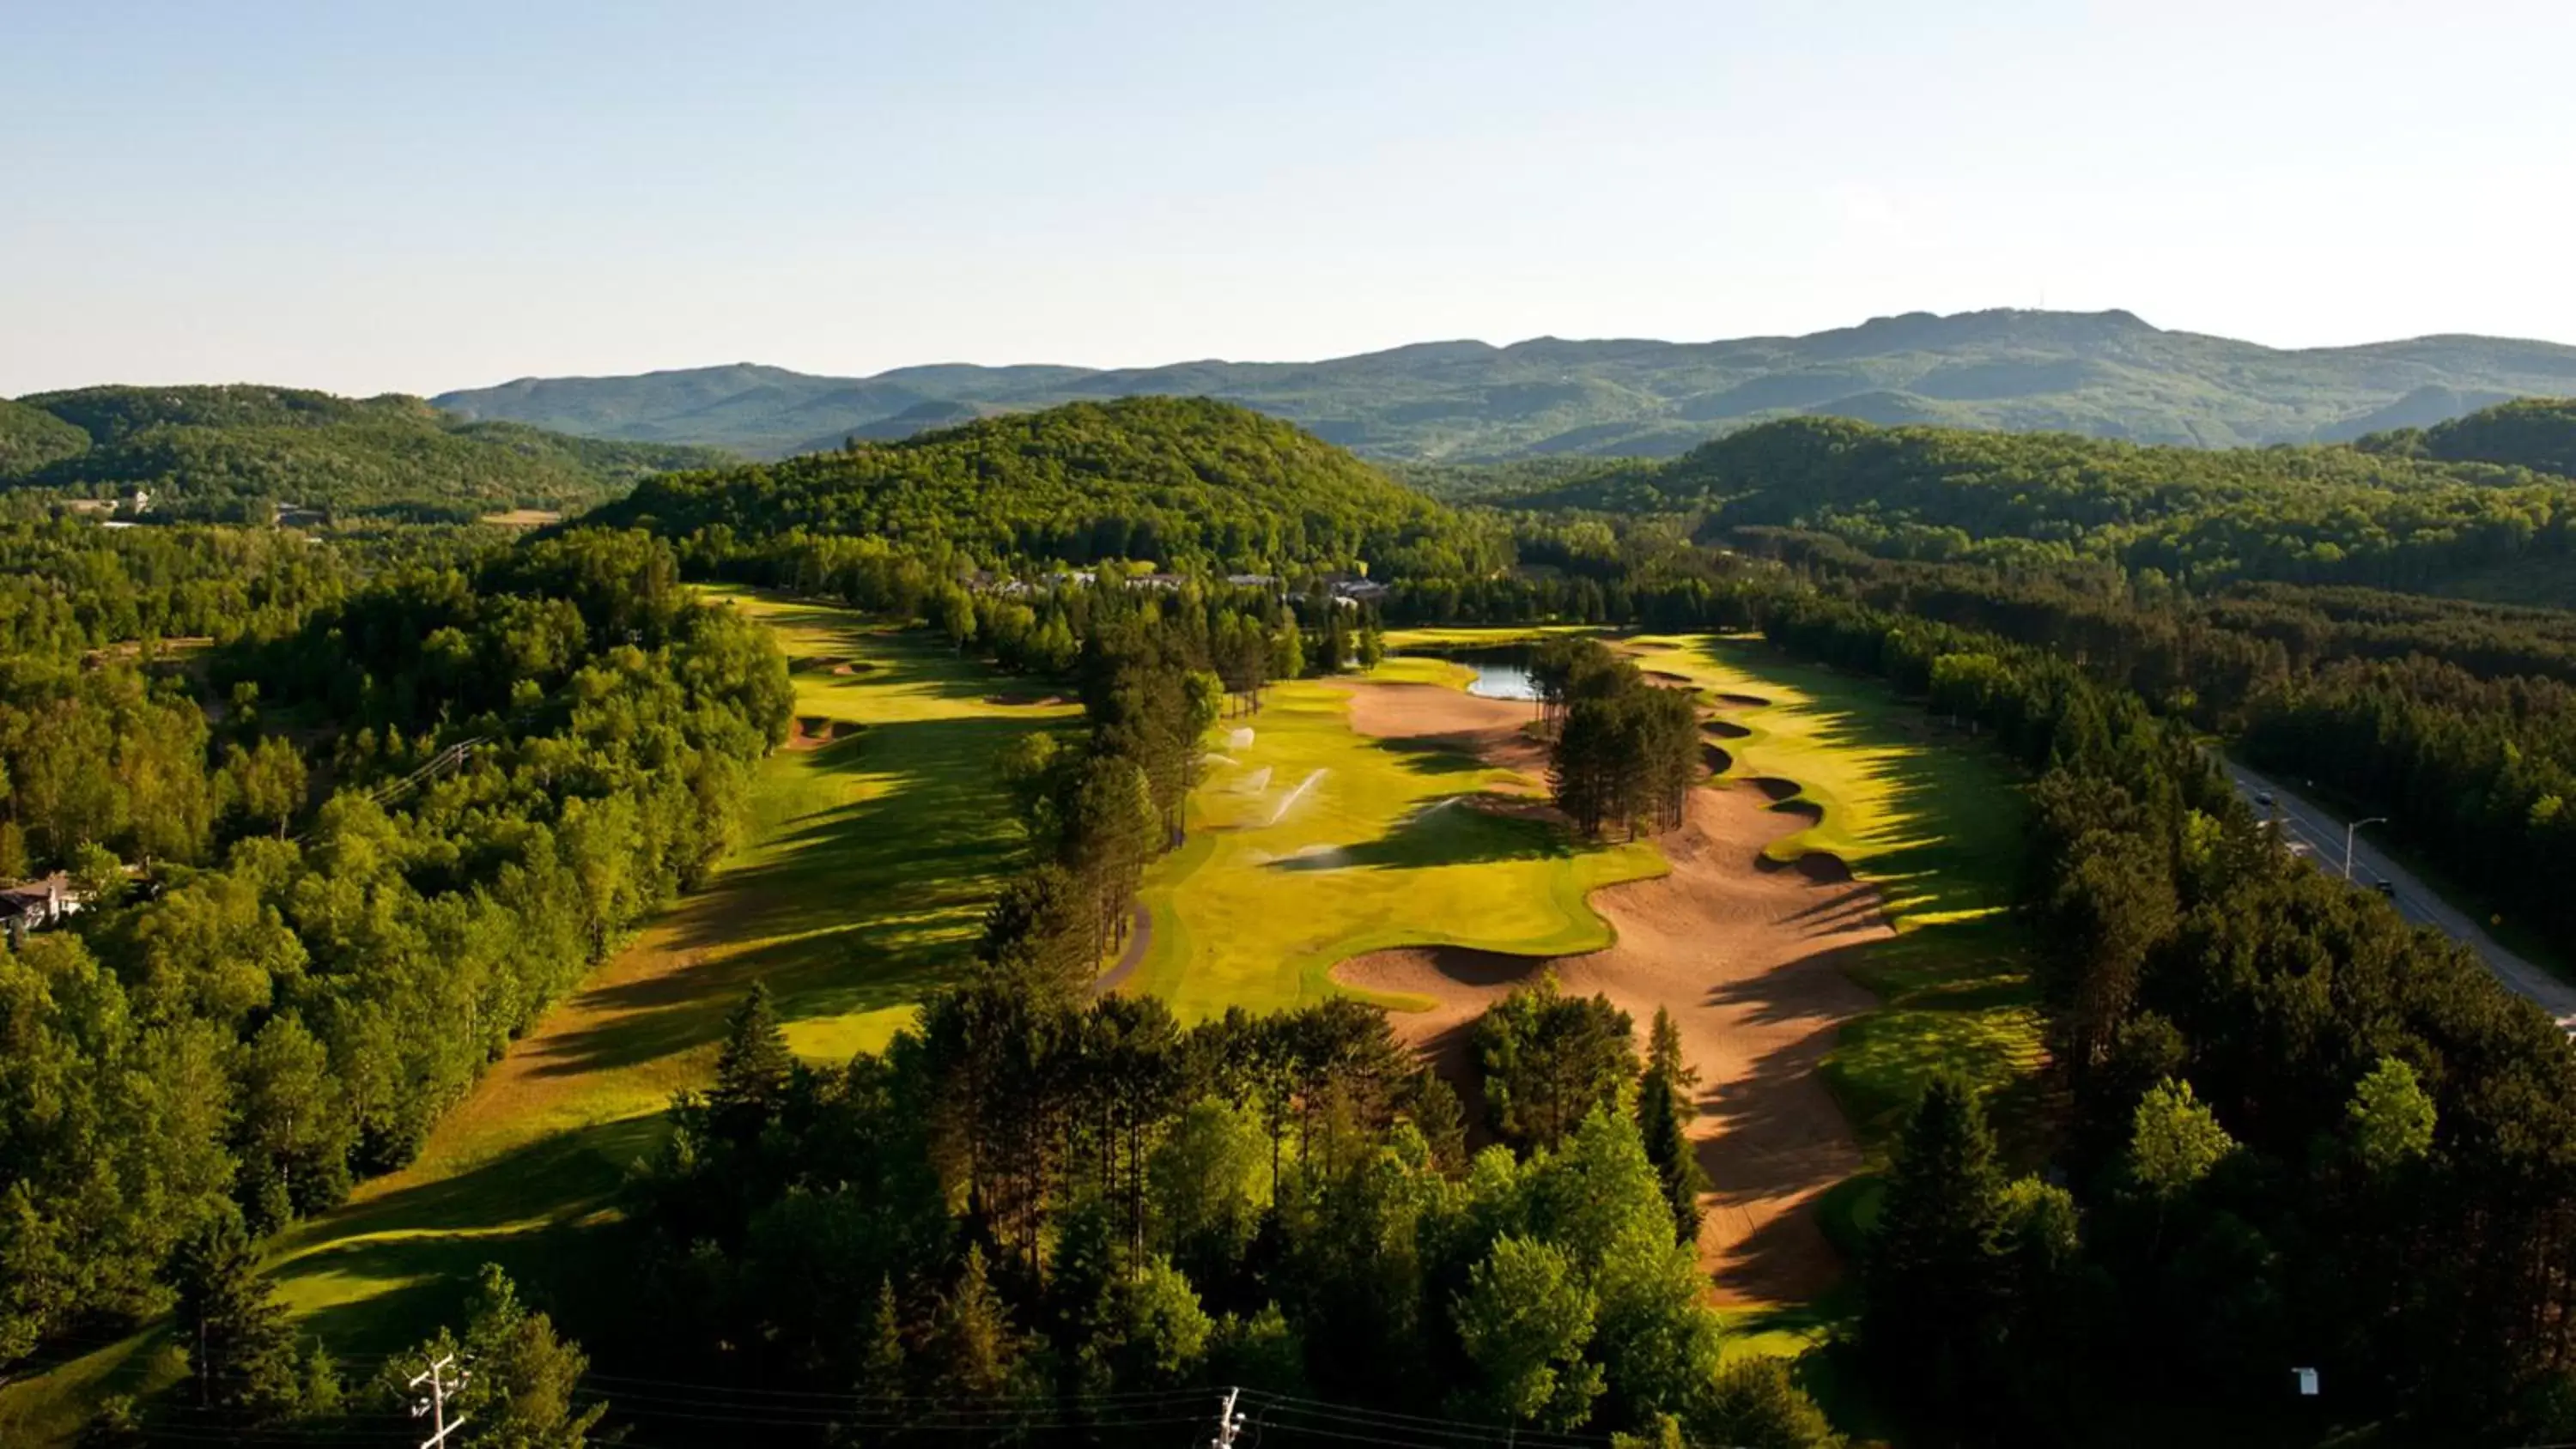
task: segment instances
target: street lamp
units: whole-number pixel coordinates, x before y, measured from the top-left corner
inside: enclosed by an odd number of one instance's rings
[[[2347,826],[2343,868],[2343,880],[2350,882],[2352,875],[2355,833],[2360,826],[2377,823],[2386,823],[2388,817],[2371,817],[2352,822]]]

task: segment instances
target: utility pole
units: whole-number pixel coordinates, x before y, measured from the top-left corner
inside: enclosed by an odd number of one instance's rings
[[[1209,1441],[1209,1449],[1232,1449],[1237,1435],[1245,1424],[1244,1418],[1235,1412],[1239,1388],[1229,1387],[1220,1408],[1216,1437]]]
[[[432,1417],[435,1433],[421,1443],[420,1449],[442,1449],[450,1433],[463,1427],[468,1417],[461,1413],[451,1421],[445,1416],[444,1395],[451,1388],[461,1390],[470,1378],[470,1372],[460,1370],[452,1382],[445,1379],[444,1372],[456,1363],[453,1354],[436,1359],[426,1371],[410,1380],[408,1387],[417,1390],[426,1382],[430,1388],[429,1397],[415,1401],[410,1410],[414,1419],[427,1415]]]
[[[2355,834],[2359,826],[2386,822],[2389,817],[2371,817],[2353,822],[2347,825],[2346,842],[2343,865],[2343,879],[2348,882],[2352,879]]]

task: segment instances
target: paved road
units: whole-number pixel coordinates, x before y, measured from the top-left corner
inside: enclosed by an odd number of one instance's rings
[[[2564,1026],[2576,1031],[2576,988],[2498,945],[2472,917],[2451,905],[2364,840],[2356,839],[2352,852],[2352,879],[2358,887],[2385,880],[2394,884],[2394,904],[2408,920],[2435,927],[2474,949],[2504,986],[2540,1005]],[[2341,875],[2344,863],[2345,821],[2269,778],[2248,770],[2230,759],[2221,762],[2240,794],[2262,814],[2277,814],[2285,839],[2329,873]],[[2273,805],[2266,810],[2257,797],[2270,794]]]

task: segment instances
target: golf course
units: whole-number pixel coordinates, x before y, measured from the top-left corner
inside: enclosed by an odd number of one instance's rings
[[[1671,1009],[1702,1081],[1697,1141],[1716,1196],[1700,1246],[1720,1301],[1750,1312],[1795,1313],[1837,1281],[1832,1195],[1881,1150],[1892,1115],[1936,1068],[2004,1083],[2036,1063],[2036,1027],[2002,922],[2012,783],[1995,762],[1872,684],[1774,657],[1755,640],[1649,636],[1622,645],[1640,666],[1700,697],[1715,766],[1679,829],[1659,838],[1579,842],[1547,806],[1546,757],[1530,702],[1468,695],[1469,669],[1429,654],[1395,654],[1366,675],[1284,682],[1210,732],[1182,846],[1153,865],[1138,896],[1146,925],[1101,986],[1164,997],[1184,1021],[1353,993],[1391,1008],[1399,1035],[1454,1072],[1473,1015],[1545,966],[1645,1021]],[[438,1323],[479,1262],[530,1267],[610,1207],[624,1172],[656,1146],[671,1095],[707,1082],[727,1014],[755,981],[767,983],[796,1054],[822,1064],[881,1047],[965,960],[991,898],[1021,853],[996,763],[1020,734],[1078,724],[1079,707],[911,633],[833,607],[715,589],[710,606],[742,609],[777,631],[796,687],[792,739],[762,763],[742,840],[708,886],[674,904],[509,1051],[404,1170],[363,1184],[346,1206],[279,1235],[270,1269],[303,1328],[356,1355],[391,1351]],[[174,1372],[145,1336],[106,1347],[50,1376],[50,1388],[146,1383]],[[1450,648],[1517,637],[1456,630],[1394,640],[1399,647]],[[15,1389],[24,1423],[42,1423],[40,1383]]]

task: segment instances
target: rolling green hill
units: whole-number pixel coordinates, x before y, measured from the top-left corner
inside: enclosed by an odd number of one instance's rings
[[[915,552],[946,546],[988,563],[1130,559],[1201,568],[1348,567],[1366,560],[1382,572],[1457,572],[1502,558],[1488,531],[1347,453],[1279,420],[1213,400],[1143,397],[1000,416],[891,443],[867,443],[770,464],[655,476],[590,515],[590,521],[649,528],[675,539],[718,528],[740,541],[796,532],[885,540]]]
[[[1487,489],[1483,500],[1526,510],[1687,516],[1710,538],[1739,529],[1818,531],[1886,557],[2034,565],[2105,559],[2198,587],[2251,579],[2447,592],[2565,607],[2576,604],[2565,583],[2576,548],[2576,482],[2516,464],[2441,459],[2418,445],[2187,449],[2054,434],[2007,434],[1932,427],[1881,427],[1850,419],[1814,417],[1774,421],[1714,440],[1675,460],[1596,468],[1522,490]],[[2529,406],[2479,413],[2440,439],[2510,437],[2516,451],[2538,452],[2547,428],[2518,422]]]
[[[2363,438],[2360,445],[2366,449],[2447,461],[2482,462],[2521,467],[2576,478],[2576,398],[2531,398],[2512,401],[2421,428],[2404,428]]]
[[[99,387],[36,395],[0,405],[0,486],[44,488],[89,497],[149,492],[156,512],[178,516],[265,519],[272,504],[424,518],[468,518],[497,508],[584,508],[663,468],[712,466],[730,456],[707,448],[612,441],[554,433],[514,422],[460,420],[417,398],[395,395],[358,400],[298,389],[232,385],[166,388]]]
[[[2344,348],[2286,350],[2155,327],[2124,311],[2089,314],[2002,310],[1945,316],[1911,313],[1812,335],[1694,343],[1536,339],[1498,348],[1475,340],[1429,343],[1313,363],[1204,362],[1101,371],[1052,366],[905,368],[862,379],[815,376],[748,364],[616,378],[533,379],[440,395],[437,404],[466,418],[511,420],[606,438],[719,445],[757,456],[777,456],[955,423],[968,414],[1141,394],[1210,395],[1286,419],[1322,438],[1374,458],[1465,462],[1563,454],[1676,456],[1712,436],[1774,418],[1817,413],[1879,423],[2068,432],[2140,442],[2214,447],[2348,440],[2369,432],[2430,425],[2512,396],[2576,393],[2576,346],[2451,335]]]
[[[86,452],[90,445],[89,436],[79,428],[40,409],[0,399],[0,479],[16,475]]]

